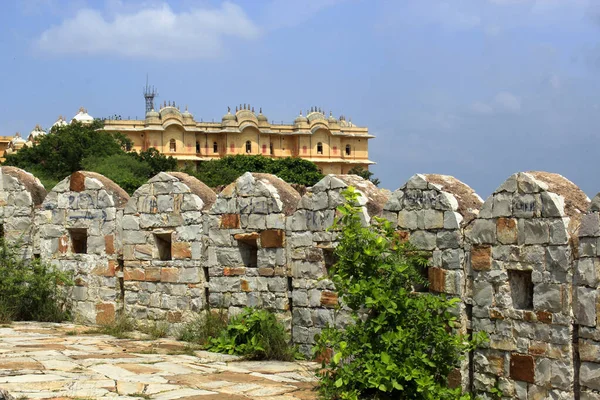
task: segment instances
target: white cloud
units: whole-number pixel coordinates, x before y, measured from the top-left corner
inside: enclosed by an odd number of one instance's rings
[[[493,100],[489,102],[478,102],[472,103],[469,107],[471,111],[477,114],[487,115],[501,113],[518,113],[521,109],[521,102],[520,98],[508,92],[500,92],[494,96]]]
[[[225,1],[220,8],[197,8],[184,12],[176,13],[166,3],[156,6],[151,6],[137,11],[117,13],[109,20],[96,10],[87,8],[78,11],[75,16],[43,32],[36,44],[41,50],[54,54],[116,55],[130,57],[166,59],[182,59],[215,58],[223,53],[226,38],[250,40],[259,37],[260,31],[239,6]]]
[[[508,92],[500,92],[495,96],[494,101],[498,108],[504,111],[514,112],[518,112],[521,108],[521,103],[520,99],[516,96]]]

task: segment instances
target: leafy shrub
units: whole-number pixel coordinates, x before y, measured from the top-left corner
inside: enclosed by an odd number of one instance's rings
[[[264,310],[245,308],[241,313],[233,317],[226,328],[218,337],[211,340],[206,349],[211,351],[223,353],[241,355],[252,360],[273,360],[290,361],[294,359],[296,355],[295,349],[290,344],[284,328],[276,318],[274,314]]]
[[[138,324],[137,327],[138,330],[148,335],[153,339],[163,338],[168,336],[169,326],[168,322],[162,321],[157,322],[150,322],[144,325]]]
[[[136,326],[135,321],[129,316],[123,313],[119,313],[116,317],[114,321],[107,323],[101,324],[99,328],[88,332],[89,333],[99,333],[109,335],[119,339],[127,338],[129,333],[135,330]]]
[[[60,322],[66,320],[70,317],[64,286],[73,285],[70,276],[45,263],[38,259],[26,260],[20,255],[16,246],[8,245],[4,240],[0,238],[0,317],[6,322],[13,320],[31,320],[47,322]]]
[[[319,354],[333,354],[329,361],[322,361],[320,392],[324,399],[454,399],[461,398],[460,389],[447,388],[447,375],[455,368],[471,344],[463,337],[451,333],[456,320],[448,311],[459,300],[426,293],[414,293],[413,286],[426,283],[419,270],[427,263],[426,258],[407,243],[399,240],[391,223],[376,217],[370,226],[364,228],[360,221],[356,192],[350,187],[344,194],[348,202],[337,209],[342,214],[336,225],[342,227],[336,252],[337,261],[332,270],[332,279],[345,304],[350,308],[353,322],[344,330],[329,327],[318,337],[315,352]]]
[[[179,333],[178,338],[181,340],[198,344],[203,346],[208,344],[213,339],[218,337],[227,327],[227,317],[223,309],[221,309],[217,312],[212,312],[208,310],[200,314],[193,320],[185,324]]]

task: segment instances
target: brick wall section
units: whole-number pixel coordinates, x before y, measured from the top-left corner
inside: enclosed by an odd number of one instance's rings
[[[587,213],[583,216],[578,234],[580,239],[578,248],[579,256],[574,273],[574,316],[578,330],[578,345],[580,366],[579,371],[579,382],[582,393],[581,399],[600,399],[600,348],[600,322],[598,317],[600,313],[600,297],[598,293],[598,285],[600,278],[600,193],[594,197]]]
[[[289,326],[290,310],[288,287],[289,264],[285,246],[288,239],[285,229],[286,218],[296,207],[300,198],[298,192],[282,180],[272,175],[249,173],[245,173],[221,192],[206,218],[208,241],[207,257],[209,302],[211,308],[225,308],[233,315],[245,306],[264,308],[277,313]]]
[[[293,340],[304,354],[310,355],[315,335],[328,325],[345,326],[349,321],[348,311],[343,308],[338,309],[339,300],[332,281],[328,279],[328,267],[333,261],[333,252],[337,243],[337,232],[329,230],[336,216],[336,208],[344,202],[342,192],[351,184],[357,189],[360,195],[359,201],[362,205],[362,219],[366,225],[371,217],[369,210],[378,216],[388,196],[381,196],[381,191],[369,182],[350,175],[328,175],[307,191],[300,201],[297,211],[287,219],[288,251],[290,258],[292,283],[293,331]],[[368,209],[367,204],[372,205]]]
[[[568,226],[573,217],[565,213],[565,198],[560,194],[550,191],[548,183],[534,177],[534,173],[518,173],[509,178],[485,201],[477,217],[466,229],[466,248],[470,271],[468,299],[473,303],[473,331],[486,331],[491,340],[486,347],[474,350],[474,390],[477,394],[490,396],[489,390],[496,385],[502,390],[505,397],[518,399],[539,398],[572,399],[574,395],[574,364],[572,346],[573,332],[571,288],[572,278],[572,254]],[[555,174],[551,180],[566,185],[572,183]]]
[[[129,197],[120,187],[101,175],[89,172],[79,171],[66,178],[55,186],[48,194],[36,215],[36,222],[39,238],[39,253],[42,260],[48,261],[62,269],[73,273],[75,286],[70,288],[75,320],[90,323],[104,323],[114,320],[115,314],[120,305],[120,290],[117,277],[120,242],[119,226],[117,222],[122,214],[122,207]],[[85,241],[85,253],[79,254],[74,246],[73,230],[80,230],[80,240]]]
[[[205,307],[203,260],[206,241],[203,222],[203,208],[214,199],[207,194],[213,193],[204,184],[190,177],[177,177],[168,173],[161,172],[152,178],[144,185],[135,191],[125,208],[122,222],[123,240],[125,305],[125,312],[139,321],[168,321],[174,332],[184,320],[190,318]],[[198,186],[198,190],[193,191],[183,180],[189,181],[192,187]],[[203,199],[196,193],[202,193]]]
[[[417,174],[410,178],[407,183],[393,193],[384,208],[384,217],[392,222],[397,228],[399,235],[403,240],[407,240],[419,249],[427,251],[431,256],[430,264],[425,272],[429,283],[428,289],[416,288],[416,290],[428,290],[434,293],[442,293],[466,299],[467,277],[463,240],[463,229],[465,224],[475,216],[483,201],[473,190],[463,183],[450,176]],[[468,301],[461,301],[453,311],[460,323],[455,327],[459,332],[466,335],[469,325],[466,309]],[[460,369],[453,374],[453,384],[460,384],[466,390],[469,385],[469,368],[468,359],[465,359]]]
[[[40,205],[46,195],[46,191],[38,179],[26,172],[17,168],[4,166],[0,168],[0,222],[5,240],[10,244],[17,245],[18,250],[27,259],[31,258],[33,254],[36,230],[34,230],[34,211],[36,207]]]

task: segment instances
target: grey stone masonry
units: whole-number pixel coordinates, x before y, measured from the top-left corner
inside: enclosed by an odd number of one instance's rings
[[[192,318],[195,313],[203,310],[206,305],[205,287],[206,283],[204,268],[206,256],[207,234],[203,219],[204,211],[215,202],[216,196],[214,192],[200,181],[186,174],[175,172],[161,172],[135,191],[125,208],[122,223],[124,270],[124,302],[125,312],[139,321],[153,323],[164,321],[170,323],[171,331],[175,332],[182,322]]]
[[[392,222],[401,240],[407,240],[419,249],[427,251],[431,258],[428,267],[424,272],[428,281],[428,287],[415,287],[415,291],[429,291],[433,293],[444,293],[462,299],[466,297],[467,283],[467,275],[463,242],[463,227],[475,217],[483,201],[470,187],[453,177],[444,175],[424,175],[418,174],[413,176],[400,188],[393,193],[384,208],[384,217]],[[452,311],[457,317],[456,332],[466,335],[469,324],[465,301],[460,301]],[[455,383],[459,383],[465,390],[469,386],[469,365],[466,358],[460,368],[453,373]]]
[[[451,311],[457,317],[454,331],[468,337],[483,331],[490,339],[472,351],[448,378],[449,385],[459,386],[486,400],[499,397],[494,388],[501,390],[503,399],[600,399],[600,293],[600,193],[591,202],[579,188],[560,175],[543,172],[516,173],[507,179],[484,203],[470,187],[449,175],[416,174],[392,194],[355,175],[329,175],[301,194],[276,176],[247,172],[218,194],[196,179],[181,172],[159,172],[130,197],[112,181],[96,173],[79,171],[64,179],[47,194],[37,179],[16,167],[0,167],[0,226],[5,239],[21,248],[25,258],[37,257],[73,274],[75,285],[68,289],[76,320],[93,324],[111,322],[121,311],[143,324],[167,323],[172,333],[205,309],[225,309],[230,316],[247,306],[272,310],[285,324],[295,345],[310,356],[315,337],[326,325],[345,327],[352,320],[330,277],[340,232],[332,227],[344,198],[342,192],[351,185],[358,191],[363,225],[372,224],[376,215],[392,222],[399,237],[431,255],[426,274],[428,284],[413,289],[461,299]]]
[[[287,217],[293,213],[300,199],[298,192],[282,180],[272,175],[256,173],[246,173],[220,192],[214,205],[206,217],[206,232],[208,236],[207,257],[209,304],[211,308],[223,308],[234,314],[246,306],[263,308],[274,311],[289,329],[291,318],[289,295],[291,295],[289,286],[290,266],[285,246],[287,240],[285,228]]]
[[[581,364],[579,371],[579,382],[582,393],[582,399],[587,395],[589,399],[600,398],[600,350],[600,299],[598,287],[600,280],[600,210],[597,206],[600,202],[600,193],[593,198],[587,213],[582,217],[579,229],[579,235],[578,251],[579,257],[575,264],[573,293],[574,301],[573,312],[577,330],[579,357]]]
[[[291,294],[292,315],[293,319],[292,330],[293,340],[304,354],[310,355],[315,335],[328,325],[342,327],[349,323],[349,314],[339,299],[333,283],[328,277],[328,271],[335,261],[334,254],[338,232],[330,229],[336,216],[336,208],[345,202],[342,192],[351,185],[358,191],[362,211],[361,216],[364,223],[368,224],[373,216],[381,216],[383,206],[390,195],[369,182],[354,175],[328,175],[307,191],[300,201],[298,208],[287,220],[286,234],[292,283]]]
[[[89,323],[107,323],[114,320],[116,310],[122,302],[118,276],[120,272],[118,259],[121,247],[120,242],[120,227],[117,221],[122,214],[123,205],[130,198],[125,191],[104,176],[92,172],[78,171],[61,181],[49,192],[35,217],[38,230],[39,243],[36,249],[42,259],[50,262],[65,271],[73,273],[75,286],[71,288],[74,317],[78,320]]]
[[[41,204],[46,195],[46,191],[40,181],[31,174],[15,167],[3,166],[0,169],[0,233],[9,244],[14,246],[17,251],[26,259],[30,259],[33,255],[35,238],[34,221],[34,209]]]
[[[465,229],[465,247],[469,275],[466,297],[472,306],[472,332],[486,332],[490,339],[488,344],[474,351],[474,375],[472,379],[473,392],[491,399],[490,388],[501,387],[503,398],[574,398],[575,379],[578,366],[573,356],[573,324],[572,311],[573,253],[571,249],[573,227],[577,225],[589,201],[580,189],[560,175],[541,172],[513,174],[484,202],[477,217]],[[581,297],[588,301],[588,293],[582,293]]]

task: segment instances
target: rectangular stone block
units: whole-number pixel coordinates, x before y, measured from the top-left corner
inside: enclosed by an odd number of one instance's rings
[[[168,267],[165,267],[161,268],[161,282],[171,283],[175,283],[179,281],[179,272],[180,274],[179,268]]]
[[[497,238],[500,243],[505,244],[516,244],[518,239],[517,219],[513,218],[505,218],[503,217],[496,220]]]
[[[429,286],[429,290],[435,292],[441,293],[445,292],[446,272],[445,270],[440,268],[434,267],[429,267],[427,271],[428,275]]]
[[[260,240],[262,248],[283,248],[285,245],[285,232],[282,230],[266,230],[260,233]]]
[[[186,242],[175,242],[171,244],[171,255],[173,259],[190,259],[192,256],[191,247],[190,243]]]
[[[531,355],[511,354],[510,361],[510,377],[515,380],[527,382],[534,383],[535,372],[534,359]]]
[[[240,215],[238,214],[223,214],[220,219],[219,226],[222,229],[239,229],[240,227]]]
[[[480,245],[478,246],[474,246],[471,250],[471,265],[473,270],[480,271],[486,271],[491,269],[491,263],[492,259],[491,254],[491,247],[486,245]]]

